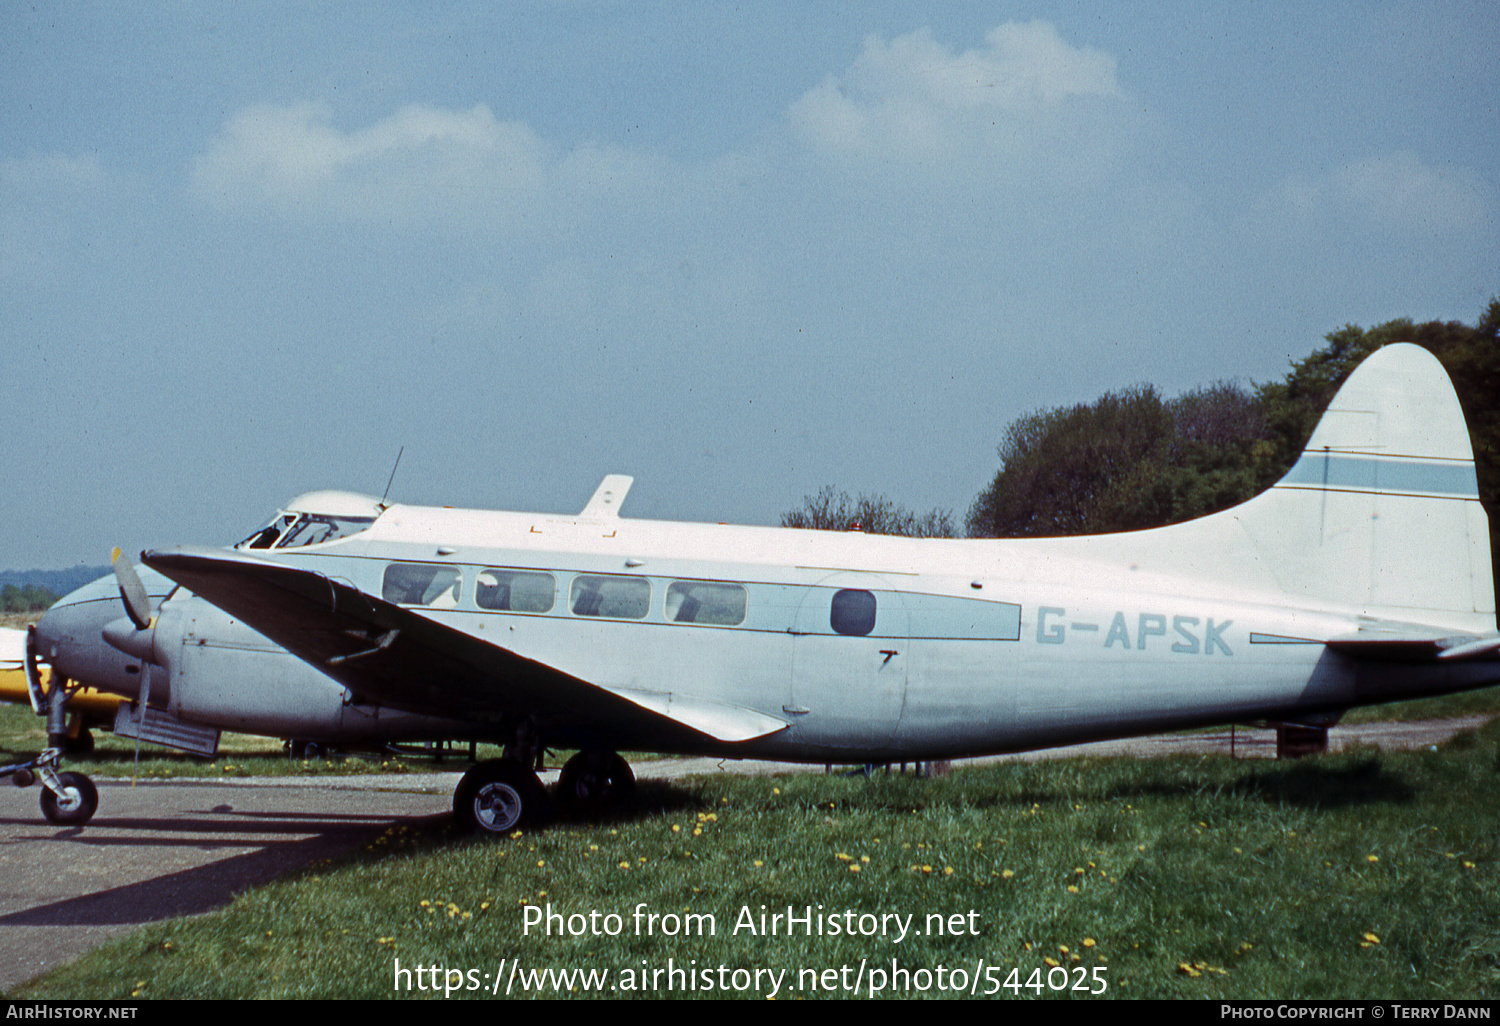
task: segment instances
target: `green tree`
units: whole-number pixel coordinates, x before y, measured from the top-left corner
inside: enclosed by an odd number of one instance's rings
[[[1046,536],[1131,530],[1193,518],[1234,504],[1255,491],[1261,465],[1270,460],[1271,448],[1265,441],[1266,426],[1255,396],[1234,383],[1221,382],[1164,401],[1150,385],[1107,393],[1092,403],[1035,412],[1010,425],[999,448],[1002,466],[992,484],[975,500],[965,521],[973,537]]]
[[[61,597],[48,589],[32,584],[26,584],[19,587],[13,584],[6,584],[0,590],[0,611],[8,612],[32,612],[47,609]]]
[[[1285,378],[1248,389],[1222,382],[1163,401],[1150,385],[1107,393],[1092,403],[1032,412],[1011,422],[998,449],[1002,467],[988,488],[977,497],[965,520],[969,535],[977,537],[1040,536],[1132,530],[1183,521],[1234,505],[1269,487],[1292,466],[1338,387],[1372,351],[1396,341],[1410,341],[1431,350],[1449,372],[1467,419],[1477,464],[1481,501],[1492,511],[1500,497],[1500,300],[1492,300],[1477,323],[1392,321],[1366,330],[1350,324],[1325,336],[1326,344],[1293,365]],[[1499,555],[1494,533],[1500,520],[1491,517],[1491,547]]]
[[[861,494],[855,499],[829,485],[820,490],[815,496],[805,496],[802,508],[783,513],[780,526],[806,529],[846,531],[856,526],[867,533],[913,537],[954,537],[956,533],[951,511],[935,509],[925,514],[916,514],[882,496]]]

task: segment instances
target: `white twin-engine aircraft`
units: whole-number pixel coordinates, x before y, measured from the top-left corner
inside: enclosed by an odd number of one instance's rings
[[[1404,343],[1379,350],[1346,381],[1289,474],[1246,504],[1185,524],[1124,534],[1020,540],[920,540],[869,534],[632,520],[618,514],[632,479],[610,475],[576,517],[406,506],[339,491],[306,493],[235,549],[184,548],[143,552],[144,576],[118,560],[116,574],[69,596],[42,620],[32,648],[57,674],[129,695],[118,732],[212,752],[220,729],[334,742],[471,738],[503,743],[506,758],[476,765],[456,789],[455,814],[465,826],[501,833],[537,819],[547,800],[533,768],[543,747],[580,749],[562,772],[559,799],[598,808],[634,783],[619,750],[642,750],[819,763],[912,761],[997,753],[1210,724],[1266,720],[1325,726],[1352,706],[1459,691],[1500,681],[1488,529],[1463,416],[1445,371],[1424,349]]]

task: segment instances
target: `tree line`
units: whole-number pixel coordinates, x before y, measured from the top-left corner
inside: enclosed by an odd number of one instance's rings
[[[1366,330],[1350,324],[1325,336],[1326,344],[1294,364],[1283,379],[1249,386],[1219,381],[1167,399],[1151,385],[1136,385],[1103,394],[1093,402],[1036,410],[1008,424],[997,449],[1001,467],[968,509],[963,526],[968,537],[1039,537],[1137,530],[1193,519],[1238,504],[1269,487],[1291,468],[1339,386],[1368,355],[1390,342],[1411,341],[1433,352],[1451,377],[1470,430],[1482,504],[1494,511],[1500,488],[1500,297],[1492,300],[1476,324],[1398,319]],[[923,537],[956,535],[952,511],[915,514],[879,495],[851,497],[828,486],[782,517],[782,526],[845,530],[855,521],[867,532]],[[1496,540],[1500,512],[1491,515],[1491,552],[1500,554]]]
[[[19,587],[13,584],[7,584],[0,588],[0,612],[10,613],[15,612],[32,612],[47,609],[61,597],[49,589],[33,584],[26,584]]]

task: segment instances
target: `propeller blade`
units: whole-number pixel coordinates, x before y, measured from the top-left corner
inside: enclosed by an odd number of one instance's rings
[[[149,597],[132,563],[123,554],[116,546],[111,552],[111,562],[127,614],[137,628],[143,630],[150,626],[151,608]]]

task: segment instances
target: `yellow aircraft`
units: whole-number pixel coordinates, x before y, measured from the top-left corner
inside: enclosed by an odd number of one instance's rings
[[[75,752],[92,750],[93,744],[90,728],[113,729],[119,705],[126,700],[123,696],[105,694],[92,687],[81,687],[69,695],[66,704],[68,715],[66,734],[49,739],[49,745]],[[25,669],[25,631],[0,627],[0,701],[35,705],[29,692]],[[39,667],[41,684],[44,691],[50,686],[50,668]]]

